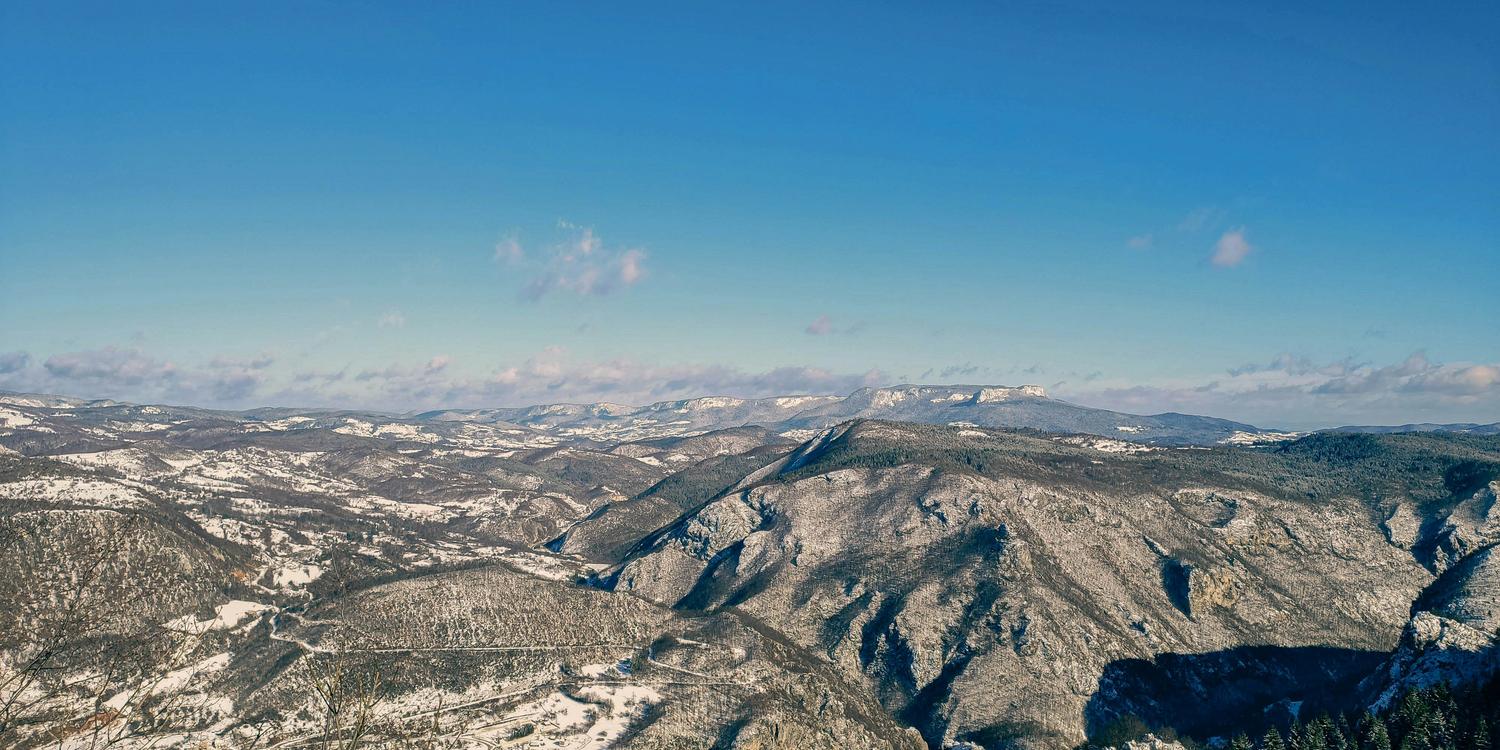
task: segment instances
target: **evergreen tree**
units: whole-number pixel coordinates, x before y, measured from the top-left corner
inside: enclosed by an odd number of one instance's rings
[[[1485,684],[1454,689],[1442,684],[1409,691],[1377,714],[1368,710],[1359,715],[1326,712],[1305,721],[1295,718],[1284,735],[1277,726],[1266,729],[1258,742],[1252,741],[1246,732],[1238,732],[1222,750],[1399,750],[1500,750],[1494,728],[1500,720],[1500,678]],[[1110,736],[1109,731],[1088,739],[1097,746],[1123,743],[1123,739],[1132,739],[1145,731],[1144,722],[1129,716],[1132,727],[1122,720],[1120,728],[1138,730],[1133,732],[1115,732],[1121,742],[1109,743],[1097,741]],[[1181,742],[1188,747],[1197,747],[1192,737],[1181,737]],[[1175,733],[1162,729],[1157,736],[1175,739]]]
[[[1286,750],[1282,737],[1278,730],[1273,726],[1267,731],[1262,740],[1261,745],[1261,750]]]
[[[1405,743],[1407,735],[1422,730],[1432,712],[1427,691],[1421,690],[1414,690],[1404,695],[1394,715],[1394,724],[1395,734],[1401,737],[1401,742]]]
[[[1447,717],[1451,719],[1456,717],[1459,711],[1457,701],[1452,691],[1446,683],[1440,683],[1433,687],[1430,701],[1434,708],[1442,713]]]
[[[1429,741],[1430,746],[1435,749],[1445,749],[1452,743],[1449,722],[1445,719],[1441,704],[1434,704],[1433,712],[1428,718],[1424,725],[1424,729]]]
[[[1323,721],[1319,720],[1310,721],[1303,729],[1302,750],[1330,750],[1327,741]]]
[[[1350,724],[1347,717],[1344,713],[1340,713],[1337,718],[1336,725],[1341,741],[1341,750],[1357,750],[1357,736]]]
[[[1419,726],[1413,728],[1405,734],[1400,743],[1400,750],[1434,750],[1427,734],[1423,727]]]
[[[1328,745],[1328,750],[1349,750],[1349,741],[1344,734],[1326,713],[1317,718],[1317,725],[1323,733],[1323,744]]]

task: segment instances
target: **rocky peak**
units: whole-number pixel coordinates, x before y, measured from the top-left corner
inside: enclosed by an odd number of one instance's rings
[[[1047,394],[1044,388],[1038,385],[1025,385],[1018,387],[992,387],[982,388],[974,393],[973,400],[975,404],[1009,401],[1021,398],[1046,398]]]

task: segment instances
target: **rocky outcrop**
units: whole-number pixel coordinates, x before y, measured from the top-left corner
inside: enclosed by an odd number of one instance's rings
[[[1452,567],[1424,593],[1414,606],[1414,612],[1402,635],[1400,645],[1381,668],[1361,685],[1375,709],[1384,708],[1407,691],[1443,682],[1456,685],[1480,683],[1500,675],[1500,554],[1495,546],[1488,546],[1469,555]]]
[[[1442,521],[1433,540],[1432,563],[1437,572],[1442,572],[1482,547],[1500,542],[1500,510],[1497,506],[1497,493],[1500,489],[1500,481],[1493,481],[1479,488],[1450,511]]]
[[[1179,741],[1163,739],[1153,734],[1148,734],[1139,739],[1130,741],[1121,746],[1121,750],[1186,750]]]
[[[1014,388],[998,387],[982,388],[975,392],[973,400],[976,404],[1006,401],[1018,398],[1046,398],[1047,394],[1043,386],[1033,385],[1027,385]]]
[[[1411,549],[1419,540],[1421,535],[1422,517],[1410,503],[1401,503],[1393,508],[1385,520],[1381,524],[1381,529],[1390,543],[1404,549]]]
[[[1235,571],[1228,567],[1212,568],[1168,558],[1163,565],[1163,584],[1173,602],[1181,612],[1191,618],[1215,608],[1230,609],[1237,603],[1242,593],[1243,585]]]

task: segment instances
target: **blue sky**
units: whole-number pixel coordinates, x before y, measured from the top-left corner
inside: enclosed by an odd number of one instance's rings
[[[1409,4],[1207,6],[1203,4],[776,3],[717,9],[698,4],[281,4],[5,2],[0,13],[0,388],[237,407],[273,403],[402,409],[576,400],[644,401],[710,393],[834,392],[893,381],[1039,383],[1076,402],[1136,411],[1191,410],[1291,428],[1364,421],[1500,421],[1500,148],[1500,10],[1492,3],[1420,9]]]

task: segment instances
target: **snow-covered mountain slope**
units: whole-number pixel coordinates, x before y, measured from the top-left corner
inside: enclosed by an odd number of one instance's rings
[[[1219,726],[1304,694],[1353,695],[1353,681],[1403,643],[1392,686],[1469,653],[1472,639],[1403,638],[1412,599],[1434,580],[1463,581],[1460,606],[1428,605],[1441,634],[1463,635],[1494,577],[1468,575],[1496,541],[1497,437],[1470,433],[1273,435],[1240,425],[1099,413],[1048,399],[1037,390],[915,386],[769,403],[706,399],[641,408],[607,405],[403,416],[280,409],[234,412],[25,396],[0,401],[0,602],[0,747],[241,747],[324,745],[349,727],[329,715],[378,715],[365,744],[378,747],[643,748],[741,749],[1071,747],[1126,712],[1207,740]],[[980,426],[1015,420],[1068,433]],[[716,426],[762,415],[774,422]]]
[[[1411,432],[1452,432],[1478,434],[1500,434],[1500,422],[1487,424],[1471,423],[1415,423],[1392,426],[1358,425],[1345,426],[1328,430],[1330,432],[1342,432],[1384,434]]]
[[[608,441],[634,440],[748,425],[762,426],[801,440],[816,431],[851,419],[865,418],[938,424],[966,424],[988,427],[1023,428],[1062,433],[1086,433],[1141,442],[1181,445],[1222,443],[1237,434],[1252,435],[1264,432],[1256,427],[1214,418],[1170,413],[1145,416],[1084,407],[1050,398],[1040,386],[900,385],[890,387],[861,389],[846,397],[800,396],[759,399],[705,398],[657,403],[640,408],[609,404],[576,405],[565,404],[509,409],[426,412],[416,418],[428,421],[507,422],[550,433]]]
[[[571,441],[500,423],[414,422],[361,414],[233,414],[164,407],[36,402],[8,405],[0,455],[0,672],[0,747],[246,747],[320,745],[368,700],[367,746],[562,748],[693,746],[707,736],[742,746],[918,750],[920,744],[863,691],[811,656],[732,616],[684,618],[658,605],[577,585],[601,567],[539,547],[585,516],[657,486],[674,469],[788,441],[756,429],[664,439],[603,452],[589,439]]]
[[[316,450],[357,445],[359,438],[416,448],[477,451],[477,455],[565,447],[614,452],[658,465],[678,465],[729,449],[725,446],[661,452],[661,440],[722,432],[720,439],[740,447],[782,440],[798,442],[825,428],[853,419],[878,419],[932,424],[1027,429],[1053,433],[1084,434],[1148,444],[1203,445],[1283,441],[1297,436],[1210,417],[1177,414],[1135,415],[1085,407],[1050,398],[1040,386],[900,386],[861,389],[847,396],[793,396],[753,399],[710,397],[664,402],[638,407],[615,404],[555,404],[515,408],[431,411],[403,416],[363,412],[269,408],[233,412],[174,406],[125,404],[29,394],[0,394],[0,446],[29,455],[92,452],[142,440],[160,440],[182,448],[219,448],[231,443],[265,445],[272,441],[291,450]],[[721,431],[744,428],[732,436]]]
[[[1123,452],[1096,440],[860,420],[834,428],[643,540],[606,578],[617,588],[683,609],[747,612],[850,673],[861,675],[893,714],[919,728],[933,748],[971,742],[982,746],[1071,747],[1108,722],[1132,713],[1200,734],[1250,719],[1291,691],[1346,691],[1398,641],[1409,604],[1431,580],[1433,567],[1452,563],[1447,537],[1445,517],[1471,528],[1469,478],[1500,473],[1500,443],[1435,436],[1318,435],[1276,448],[1161,449]],[[1393,541],[1379,524],[1399,501],[1414,510],[1419,530],[1410,540]],[[1160,685],[1182,687],[1185,693],[1160,693]]]

